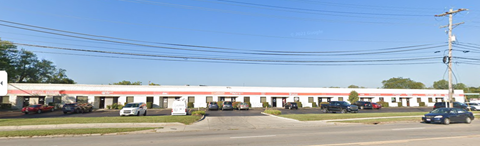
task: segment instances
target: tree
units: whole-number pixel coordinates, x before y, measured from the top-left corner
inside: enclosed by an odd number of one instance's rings
[[[351,85],[346,88],[364,88],[366,87],[357,86],[355,85]]]
[[[113,85],[140,85],[143,83],[139,81],[135,82],[131,83],[133,82],[122,80],[124,81],[116,82],[118,83],[113,83]]]
[[[448,83],[449,82],[443,79],[442,80],[436,81],[433,83],[433,88],[436,89],[449,89]],[[458,84],[453,84],[453,88],[456,89],[465,89],[468,87],[465,84],[461,83],[456,83]]]
[[[39,60],[35,54],[29,51],[22,49],[17,51],[17,47],[10,42],[0,40],[0,58],[0,69],[5,69],[8,73],[8,81],[12,83],[61,83],[74,84],[75,82],[67,77],[64,69],[57,69],[53,62],[43,59]]]
[[[152,82],[153,83],[149,83],[149,86],[160,86],[160,84],[156,84]]]
[[[384,80],[382,81],[383,87],[381,88],[394,89],[424,89],[425,87],[425,85],[423,83],[414,81],[409,78],[404,78],[400,77],[398,78],[391,78],[388,80]]]
[[[359,100],[359,97],[358,92],[357,92],[353,90],[353,91],[350,92],[349,96],[348,101],[353,104],[355,102]]]

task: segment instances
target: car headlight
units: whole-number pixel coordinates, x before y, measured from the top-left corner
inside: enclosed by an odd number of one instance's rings
[[[351,108],[349,105],[347,108]]]
[[[441,115],[437,115],[439,116],[435,116],[434,118],[442,118],[444,116]]]

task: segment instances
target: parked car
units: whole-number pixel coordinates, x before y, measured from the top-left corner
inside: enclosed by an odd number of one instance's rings
[[[237,105],[237,109],[240,110],[244,109],[249,110],[249,104],[244,102],[242,102]]]
[[[421,118],[424,123],[442,123],[446,125],[450,124],[451,123],[463,122],[469,124],[474,120],[474,115],[470,112],[469,112],[462,108],[438,108],[425,115]]]
[[[93,110],[93,106],[92,105],[87,103],[84,103],[79,106],[81,106],[84,113],[88,112],[92,112]]]
[[[372,102],[371,105],[372,103],[372,108],[375,109],[381,109],[382,108],[381,104],[375,103]]]
[[[285,105],[285,109],[298,109],[297,103],[293,102],[287,102]]]
[[[468,106],[464,103],[457,102],[453,102],[453,108],[461,108],[465,110],[468,110]],[[434,104],[434,108],[432,109],[443,108],[447,108],[446,104],[445,106],[446,102],[438,102]]]
[[[188,110],[186,102],[182,100],[175,100],[172,105],[172,110],[171,115],[188,115]]]
[[[324,113],[333,112],[338,112],[343,113],[350,112],[357,113],[358,111],[358,106],[354,105],[350,105],[350,104],[344,101],[332,101],[328,104],[321,104],[321,109],[322,109]]]
[[[209,102],[208,105],[208,110],[218,110],[219,108],[219,107],[217,103],[218,102]]]
[[[53,113],[54,109],[54,106],[51,106],[39,104],[34,104],[36,105],[32,105],[22,108],[22,113],[28,114],[31,113],[37,113],[39,114],[43,112],[52,111]]]
[[[465,103],[469,108],[471,111],[479,111],[480,109],[480,104],[478,103]]]
[[[372,103],[368,101],[357,101],[352,105],[355,105],[359,107],[361,109],[372,109],[373,107],[372,108]]]
[[[85,111],[82,103],[67,103],[69,104],[64,104],[62,108],[63,113],[66,114],[70,112],[71,113],[84,113]]]
[[[233,106],[231,101],[225,101],[224,100],[223,105],[221,109],[222,110],[233,110]]]
[[[125,116],[134,115],[139,116],[141,115],[146,116],[147,114],[147,107],[145,103],[144,102],[141,102],[137,103],[129,103],[124,106],[120,111],[120,116]]]

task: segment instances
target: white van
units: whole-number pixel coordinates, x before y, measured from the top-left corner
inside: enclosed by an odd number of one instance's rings
[[[171,115],[188,115],[187,106],[185,102],[186,101],[176,100],[175,100],[172,105],[172,111]]]

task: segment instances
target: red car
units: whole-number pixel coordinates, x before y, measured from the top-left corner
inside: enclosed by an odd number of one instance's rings
[[[54,111],[54,106],[50,106],[46,105],[37,104],[35,105],[31,105],[27,107],[24,107],[22,110],[23,113],[27,114],[32,113],[36,113],[41,114],[39,113],[50,111]]]
[[[380,109],[381,107],[381,105],[377,103],[372,103],[372,108],[375,109]]]

